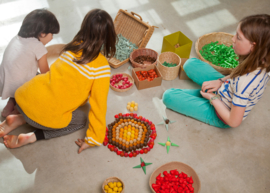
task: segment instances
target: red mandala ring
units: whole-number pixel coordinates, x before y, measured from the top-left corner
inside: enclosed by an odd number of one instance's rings
[[[130,113],[124,114],[120,113],[115,116],[115,121],[108,125],[106,129],[106,135],[103,144],[104,146],[108,146],[109,149],[122,157],[135,157],[139,154],[145,154],[149,152],[154,146],[154,141],[157,135],[156,131],[155,126],[152,122],[145,118],[141,116],[137,116],[137,114]]]

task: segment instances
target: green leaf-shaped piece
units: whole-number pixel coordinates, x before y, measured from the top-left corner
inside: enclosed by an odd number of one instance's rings
[[[142,168],[145,174],[146,174],[146,167],[144,165]]]
[[[166,146],[166,144],[164,143],[157,143],[163,146]]]
[[[166,146],[167,150],[167,155],[169,153],[170,147],[171,146]]]
[[[145,163],[145,166],[151,165],[153,163]]]
[[[172,143],[171,142],[171,146],[174,146],[179,147],[179,145]]]

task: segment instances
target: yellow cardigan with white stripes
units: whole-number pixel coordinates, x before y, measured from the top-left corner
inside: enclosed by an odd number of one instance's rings
[[[106,121],[107,99],[109,88],[110,72],[110,68],[105,57],[101,54],[93,61],[84,65],[78,64],[72,61],[77,56],[71,52],[65,52],[50,66],[50,71],[45,74],[41,74],[35,77],[31,80],[27,82],[16,91],[15,96],[16,101],[23,111],[29,118],[43,126],[57,129],[65,127],[69,124],[72,118],[72,112],[87,101],[88,97],[91,108],[89,112],[89,125],[86,134],[85,141],[87,144],[92,146],[97,145],[97,146],[101,145],[104,139],[106,130]]]

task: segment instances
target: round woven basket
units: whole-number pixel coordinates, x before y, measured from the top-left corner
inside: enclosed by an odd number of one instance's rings
[[[172,52],[164,52],[160,54],[157,61],[157,67],[159,70],[161,74],[163,79],[166,80],[172,80],[176,78],[178,76],[181,62],[181,58],[176,54]],[[167,67],[163,65],[162,65],[165,61],[169,63],[175,63],[178,65],[174,67]]]
[[[134,80],[129,74],[123,73],[117,73],[115,74],[114,74],[111,76],[111,80],[113,76],[119,74],[123,74],[123,77],[128,77],[128,79],[132,84],[133,85],[128,88],[124,89],[119,89],[114,87],[110,84],[111,89],[118,92],[124,92],[130,90],[134,85]],[[120,83],[118,83],[114,85],[122,84],[122,81],[118,82]]]
[[[201,188],[201,185],[200,180],[195,170],[188,165],[181,162],[177,162],[173,161],[175,162],[170,162],[163,165],[156,169],[151,175],[149,181],[149,185],[153,193],[155,193],[155,191],[152,187],[152,183],[156,183],[156,177],[161,173],[162,178],[163,176],[163,172],[166,171],[169,173],[171,169],[172,170],[178,169],[176,170],[181,173],[182,172],[186,173],[189,177],[192,176],[193,182],[194,193],[199,193]]]
[[[214,32],[212,33],[206,34],[200,37],[196,42],[195,46],[196,52],[199,58],[200,59],[205,62],[209,64],[215,69],[219,72],[224,75],[228,75],[232,72],[232,68],[225,68],[218,66],[215,65],[208,61],[203,58],[199,51],[201,50],[203,46],[212,42],[216,42],[216,41],[220,42],[217,44],[223,44],[227,46],[231,46],[233,43],[232,41],[233,35],[228,33],[222,32]]]
[[[130,60],[132,64],[133,67],[136,68],[145,68],[150,65],[156,65],[158,56],[158,53],[155,51],[151,49],[145,48],[139,48],[141,49],[137,49],[133,51],[130,55]],[[148,56],[152,57],[156,59],[154,63],[147,62],[143,64],[138,63],[134,61],[138,56]]]
[[[102,188],[103,193],[106,193],[104,189],[104,186],[108,184],[110,182],[121,182],[122,184],[122,188],[123,188],[121,192],[122,193],[124,193],[125,186],[122,180],[116,177],[111,177],[107,178],[103,183]]]

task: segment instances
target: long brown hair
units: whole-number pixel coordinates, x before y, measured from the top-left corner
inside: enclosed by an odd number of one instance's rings
[[[101,51],[105,56],[109,58],[115,55],[116,49],[115,45],[116,41],[116,33],[114,27],[113,21],[110,15],[106,11],[98,9],[93,9],[87,13],[82,23],[81,28],[72,41],[65,46],[62,52],[66,51],[70,51],[76,54],[82,52],[80,58],[74,59],[74,62],[81,64],[85,64],[90,62],[97,58]]]
[[[235,68],[232,72],[230,76],[232,78],[246,74],[252,72],[258,68],[265,69],[268,73],[270,70],[270,15],[264,14],[254,15],[243,18],[240,22],[240,29],[245,37],[247,39],[251,42],[255,42],[253,49],[248,55],[243,56],[239,56],[239,66]]]

